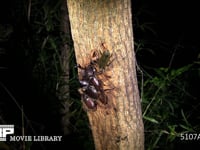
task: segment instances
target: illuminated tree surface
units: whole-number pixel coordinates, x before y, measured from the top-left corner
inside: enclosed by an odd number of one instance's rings
[[[131,5],[130,0],[117,0],[101,1],[95,0],[91,1],[77,0],[68,0],[67,3],[72,34],[77,62],[77,63],[84,67],[90,63],[92,54],[95,50],[98,51],[104,48],[108,50],[112,55],[112,62],[99,77],[104,84],[104,88],[112,89],[105,92],[108,97],[108,106],[98,103],[96,111],[86,111],[90,122],[90,126],[92,131],[96,150],[102,150],[111,149],[115,150],[119,149],[130,150],[140,150],[144,149],[144,132],[142,119],[140,99],[139,94],[136,75],[134,46],[132,22]],[[80,70],[79,72],[79,78],[81,75]]]

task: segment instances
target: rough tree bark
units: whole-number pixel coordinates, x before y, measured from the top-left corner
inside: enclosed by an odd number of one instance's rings
[[[113,63],[108,67],[110,76],[109,81],[103,78],[105,84],[109,84],[115,87],[108,96],[109,103],[111,107],[97,107],[97,111],[88,111],[87,113],[92,131],[96,150],[140,150],[144,149],[144,133],[141,110],[141,107],[137,82],[136,74],[133,35],[132,23],[131,4],[130,0],[67,0],[72,36],[74,43],[75,52],[78,64],[85,65],[90,61],[89,57],[94,49],[98,49],[101,44],[105,44],[107,49],[113,54]]]

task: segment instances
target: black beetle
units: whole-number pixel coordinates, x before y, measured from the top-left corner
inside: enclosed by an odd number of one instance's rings
[[[97,109],[97,105],[93,99],[84,94],[83,95],[83,100],[86,105],[89,109],[96,110]]]
[[[83,100],[86,105],[89,109],[95,109],[97,105],[96,101],[95,100],[99,99],[102,104],[107,104],[108,100],[108,99],[104,91],[103,86],[103,82],[99,79],[98,78],[97,74],[96,63],[92,62],[90,62],[90,64],[85,67],[80,66],[82,65],[77,65],[77,67],[81,69],[81,80],[79,80],[80,85],[81,87],[79,90],[80,94],[83,96]]]
[[[98,99],[99,95],[99,93],[93,85],[89,85],[89,86],[86,87],[86,86],[82,88],[83,92],[89,96],[90,97],[96,99]]]
[[[89,82],[85,80],[81,80],[79,81],[82,87],[87,86],[89,86]]]

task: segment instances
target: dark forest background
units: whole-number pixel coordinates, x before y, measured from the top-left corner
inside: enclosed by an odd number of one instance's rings
[[[77,77],[76,64],[73,49],[73,43],[70,35],[63,31],[61,27],[63,15],[61,9],[63,4],[62,0],[54,1],[46,0],[42,1],[36,0],[9,0],[0,2],[0,124],[15,124],[15,134],[20,136],[23,126],[25,130],[25,135],[63,135],[63,142],[53,143],[37,142],[39,143],[26,142],[26,149],[44,149],[63,149],[67,149],[71,146],[75,149],[94,149],[93,141],[86,114],[81,105],[80,96],[77,91],[79,86]],[[199,35],[200,31],[198,19],[200,15],[197,3],[193,2],[177,0],[154,0],[150,1],[146,0],[133,0],[132,5],[135,49],[137,62],[137,70],[140,93],[141,93],[143,117],[145,128],[145,149],[149,150],[156,149],[172,149],[187,148],[199,144],[200,140],[181,140],[181,134],[186,133],[195,133],[200,134],[200,116],[199,81],[200,73],[199,66],[200,50]],[[70,48],[68,52],[69,62],[70,67],[69,74],[69,82],[62,81],[63,71],[61,59],[62,49],[62,45],[67,43]],[[0,142],[0,149],[8,149],[17,150],[21,148],[22,143],[18,142]],[[70,90],[68,99],[60,99],[60,83],[68,85]],[[66,103],[68,104],[67,111],[63,112]]]

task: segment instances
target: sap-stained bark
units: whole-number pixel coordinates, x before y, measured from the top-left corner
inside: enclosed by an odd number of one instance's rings
[[[108,67],[106,72],[112,77],[108,79],[101,77],[106,86],[114,87],[114,89],[107,92],[109,99],[109,106],[106,107],[102,106],[98,106],[97,111],[87,111],[92,131],[96,150],[140,150],[144,149],[144,141],[143,126],[140,101],[137,84],[135,65],[135,59],[133,41],[132,19],[131,12],[131,5],[130,0],[67,0],[67,4],[68,8],[71,27],[77,61],[77,63],[83,66],[89,63],[91,54],[94,49],[101,49],[101,43],[104,43],[113,55],[114,62]]]

